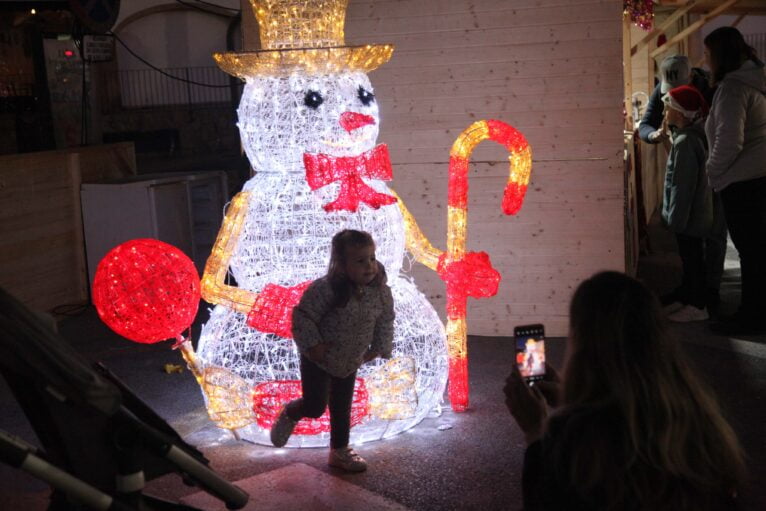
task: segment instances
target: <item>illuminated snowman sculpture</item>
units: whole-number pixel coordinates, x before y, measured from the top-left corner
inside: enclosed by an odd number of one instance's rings
[[[478,282],[496,290],[499,277],[486,258],[462,272],[456,271],[467,264],[459,247],[445,253],[430,246],[402,202],[385,183],[393,177],[386,145],[376,145],[379,128],[379,108],[367,73],[389,60],[394,48],[388,45],[345,47],[343,29],[347,0],[251,0],[259,24],[262,51],[214,55],[220,68],[246,81],[238,111],[241,140],[255,173],[230,204],[202,280],[202,296],[215,306],[202,330],[196,355],[187,347],[186,354],[203,389],[210,417],[218,424],[253,442],[269,444],[268,431],[282,404],[299,395],[299,354],[291,337],[291,311],[310,282],[326,273],[332,236],[342,229],[366,230],[375,238],[377,259],[385,266],[394,298],[396,316],[392,359],[371,361],[358,370],[352,415],[351,443],[387,438],[414,426],[440,404],[455,355],[449,347],[447,332],[431,304],[402,270],[406,251],[442,275],[455,292]],[[329,443],[329,423],[325,417],[315,420],[303,419],[287,446],[321,446]],[[485,126],[484,135],[467,136],[463,148],[489,137]],[[454,322],[457,337],[465,338],[465,323]],[[461,213],[451,196],[451,215]]]

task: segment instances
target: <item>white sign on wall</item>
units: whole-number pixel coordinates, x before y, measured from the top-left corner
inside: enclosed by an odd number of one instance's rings
[[[100,62],[113,60],[114,56],[114,40],[111,36],[95,35],[85,35],[83,38],[83,51],[84,59],[91,62]]]

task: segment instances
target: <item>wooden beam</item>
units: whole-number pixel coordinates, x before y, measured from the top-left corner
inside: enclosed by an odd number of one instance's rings
[[[742,19],[748,15],[748,12],[744,12],[740,14],[730,26],[732,27],[736,27],[742,20]]]
[[[727,0],[695,22],[688,26],[688,27],[671,38],[661,47],[657,48],[651,52],[649,56],[652,58],[658,55],[674,44],[684,39],[702,27],[708,22],[716,17],[738,2],[740,0]]]
[[[625,130],[631,133],[633,132],[632,105],[632,67],[630,55],[631,23],[628,16],[623,16],[623,70],[624,92],[624,105],[626,117],[625,120]]]
[[[679,18],[685,14],[694,7],[699,4],[700,0],[691,0],[683,7],[675,11],[658,27],[654,29],[646,35],[637,43],[631,48],[631,57],[639,51],[650,42],[649,41],[659,34],[664,32],[668,28]]]

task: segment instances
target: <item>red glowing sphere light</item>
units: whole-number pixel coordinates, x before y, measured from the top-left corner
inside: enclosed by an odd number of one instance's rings
[[[141,343],[154,343],[178,336],[191,325],[196,315],[200,298],[200,285],[198,273],[192,261],[176,247],[154,239],[136,239],[124,243],[111,250],[99,263],[93,283],[93,302],[101,319],[115,332],[133,341]]]

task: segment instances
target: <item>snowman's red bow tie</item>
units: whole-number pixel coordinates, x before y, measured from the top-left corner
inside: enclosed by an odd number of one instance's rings
[[[323,206],[327,212],[344,210],[355,212],[362,201],[374,209],[395,203],[397,199],[392,196],[377,192],[365,183],[361,178],[379,179],[389,182],[392,178],[392,169],[386,144],[380,144],[373,149],[358,156],[338,157],[320,153],[316,154],[304,153],[304,165],[308,184],[312,191],[339,180],[340,186],[338,196],[335,200]]]

